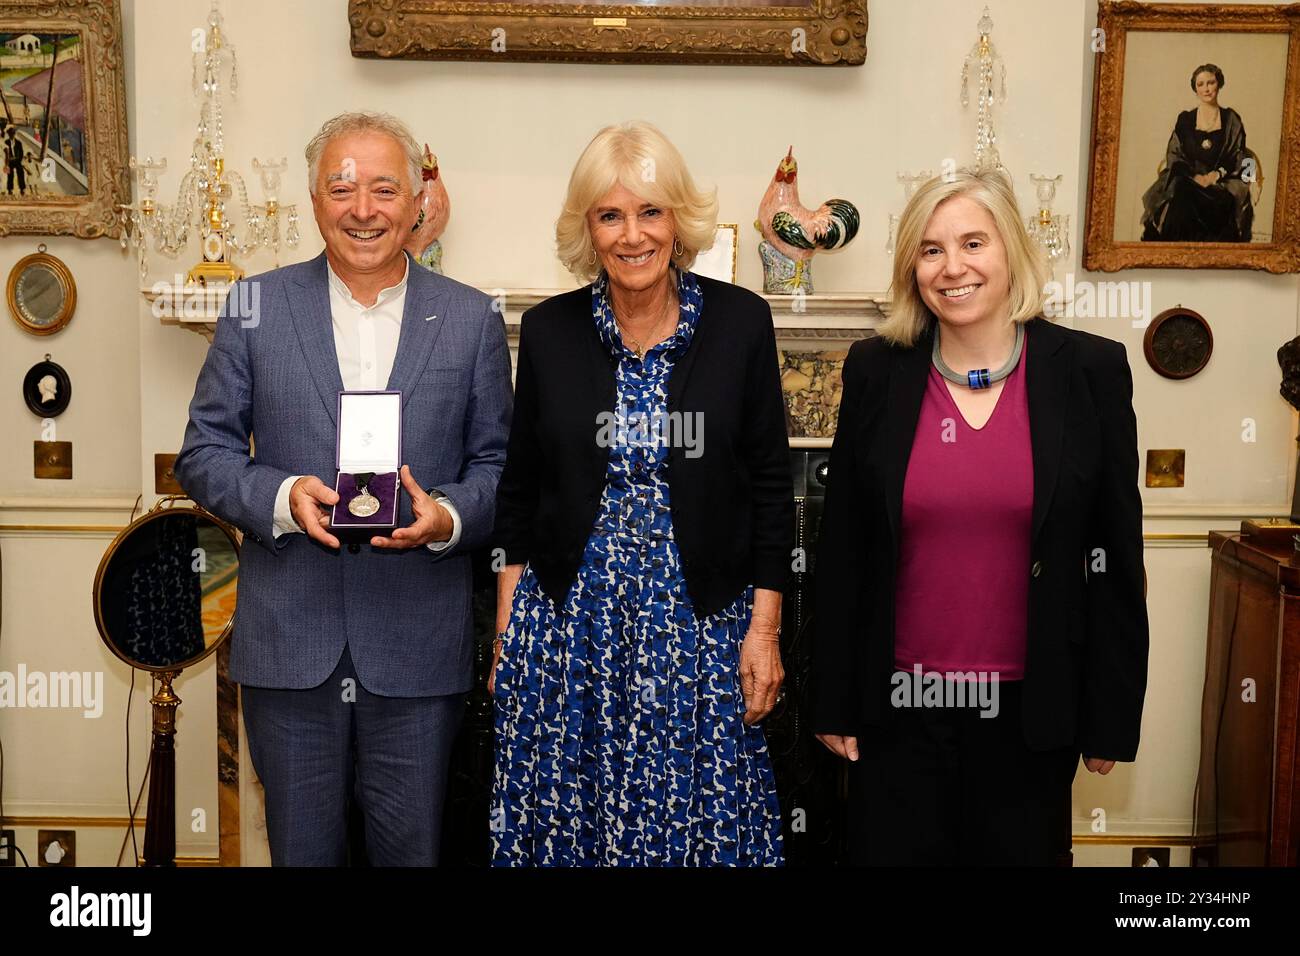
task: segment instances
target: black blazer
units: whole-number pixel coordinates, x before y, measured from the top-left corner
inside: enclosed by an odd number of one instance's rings
[[[1132,377],[1122,344],[1035,318],[1028,323],[1026,368],[1033,468],[1032,536],[1026,662],[1023,684],[1023,736],[1033,751],[1075,746],[1086,756],[1130,762],[1136,755],[1146,682],[1148,647],[1136,425],[1132,404]],[[843,399],[827,477],[827,493],[816,567],[818,592],[813,673],[813,731],[856,736],[862,726],[883,726],[891,719],[890,678],[894,669],[894,592],[904,480],[930,366],[932,327],[913,348],[897,348],[878,336],[855,343],[845,363]],[[935,587],[962,585],[945,579],[941,563],[934,568]],[[959,497],[962,479],[955,475],[952,492]]]
[[[689,458],[681,446],[669,449],[668,479],[674,534],[682,556],[687,587],[697,617],[717,613],[750,586],[783,591],[791,569],[794,539],[792,480],[772,317],[766,300],[740,287],[699,276],[704,301],[690,345],[669,374],[668,412],[702,413],[702,453]],[[498,492],[494,540],[509,564],[529,563],[547,595],[559,605],[575,581],[585,544],[594,526],[606,478],[609,449],[598,444],[599,415],[614,410],[616,398],[615,363],[596,331],[590,285],[546,300],[524,313],[521,325],[513,422]]]

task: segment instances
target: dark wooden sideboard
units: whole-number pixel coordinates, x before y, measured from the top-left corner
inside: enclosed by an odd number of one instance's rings
[[[1300,742],[1297,737],[1297,719],[1300,714],[1300,556],[1293,539],[1300,529],[1280,523],[1245,521],[1239,533],[1209,532],[1212,565],[1193,854],[1193,864],[1225,866],[1296,866],[1300,839]]]

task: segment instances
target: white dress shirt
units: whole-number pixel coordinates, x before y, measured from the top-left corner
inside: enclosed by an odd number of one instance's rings
[[[346,285],[327,263],[332,326],[341,379],[346,390],[379,390],[386,387],[395,359],[400,335],[410,263],[404,254],[406,270],[398,284],[381,290],[372,306],[365,307],[353,297]],[[294,475],[285,479],[278,491],[275,506],[273,528],[276,538],[287,533],[303,533],[291,513],[289,495],[293,484],[302,476]],[[441,551],[458,544],[462,529],[461,517],[446,495],[435,498],[451,516],[453,528],[449,541],[428,543],[430,550]]]

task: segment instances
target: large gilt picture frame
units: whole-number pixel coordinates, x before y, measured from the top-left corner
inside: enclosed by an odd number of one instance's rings
[[[787,64],[792,65],[861,65],[866,58],[867,0],[648,0],[642,3],[574,2],[525,3],[508,0],[349,0],[351,51],[357,57],[447,60],[487,60],[633,63]]]
[[[1085,269],[1107,272],[1130,268],[1238,268],[1283,273],[1300,272],[1300,5],[1151,4],[1102,0],[1092,41],[1095,59],[1091,160],[1084,252]]]
[[[0,235],[67,235],[89,239],[120,236],[119,205],[129,200],[127,127],[120,0],[0,0],[0,83],[3,99],[0,112]]]

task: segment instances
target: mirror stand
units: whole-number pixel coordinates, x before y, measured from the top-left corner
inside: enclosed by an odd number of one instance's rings
[[[175,749],[176,713],[181,700],[173,691],[172,681],[180,675],[180,671],[164,671],[158,674],[159,686],[151,698],[152,712],[152,744],[150,760],[150,778],[143,857],[143,866],[175,866]]]
[[[234,529],[200,507],[175,506],[184,496],[166,496],[119,533],[102,557],[93,588],[94,617],[104,643],[115,656],[132,667],[151,673],[160,684],[151,697],[152,739],[142,865],[152,867],[174,866],[176,846],[176,751],[177,709],[181,703],[172,686],[184,670],[216,652],[231,632],[237,596],[238,542]]]

